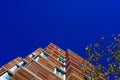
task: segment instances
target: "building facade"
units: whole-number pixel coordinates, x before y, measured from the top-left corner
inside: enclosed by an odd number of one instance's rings
[[[72,51],[68,49],[69,50],[65,51],[60,48],[54,44],[52,43],[50,43],[45,49],[39,48],[30,54],[26,57],[25,58],[21,58],[19,57],[9,62],[0,68],[0,80],[97,80],[93,78],[94,74],[94,73],[96,70],[96,68],[91,64],[78,55]],[[99,74],[100,78],[99,80],[105,80],[102,74]]]

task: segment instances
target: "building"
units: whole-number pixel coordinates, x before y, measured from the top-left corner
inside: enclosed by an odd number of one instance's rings
[[[65,51],[60,48],[52,43],[50,43],[45,49],[39,48],[30,54],[26,57],[24,59],[19,57],[9,62],[0,68],[0,80],[97,80],[93,78],[94,74],[94,73],[96,70],[96,68],[91,64],[82,58],[72,51],[68,49],[69,50]],[[100,80],[105,80],[102,74],[99,74],[100,78]]]

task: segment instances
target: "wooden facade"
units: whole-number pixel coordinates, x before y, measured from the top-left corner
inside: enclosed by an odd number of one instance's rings
[[[93,74],[91,73],[97,69],[91,64],[75,53],[68,49],[69,50],[65,51],[59,48],[59,47],[52,43],[50,43],[45,49],[39,48],[24,58],[21,58],[19,57],[9,62],[0,68],[0,80],[92,80],[91,78]],[[105,80],[102,75],[103,74],[100,74],[101,78],[101,80]]]

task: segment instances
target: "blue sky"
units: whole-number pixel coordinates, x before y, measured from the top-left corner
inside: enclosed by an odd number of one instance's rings
[[[78,53],[83,57],[85,57],[84,48],[87,44],[96,42],[102,36],[108,36],[113,33],[119,33],[120,27],[120,1],[118,0],[4,0],[0,1],[0,66],[1,66],[11,60],[19,56],[24,57],[28,54],[29,54],[33,51],[39,47],[45,48],[43,47],[47,46],[51,41],[63,49],[65,50],[69,48],[77,53]]]

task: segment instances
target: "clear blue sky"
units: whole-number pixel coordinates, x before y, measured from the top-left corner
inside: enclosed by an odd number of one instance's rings
[[[45,48],[43,47],[47,46],[51,41],[57,45],[65,50],[68,48],[78,53],[82,56],[84,57],[84,48],[86,44],[92,43],[98,40],[102,36],[108,36],[113,33],[119,33],[120,31],[120,1],[118,0],[1,0],[0,3],[0,66],[1,66],[11,60],[19,56],[24,57],[28,54],[29,54],[33,51],[39,47]]]

